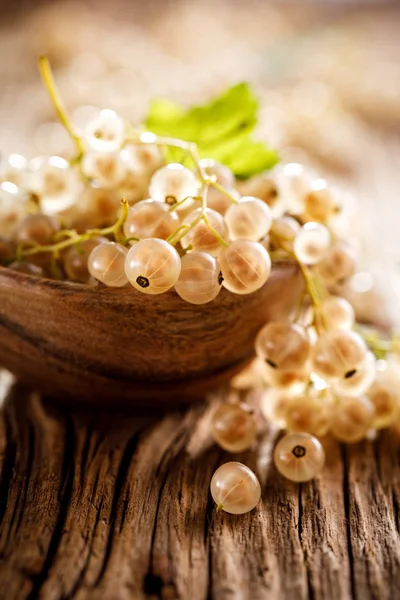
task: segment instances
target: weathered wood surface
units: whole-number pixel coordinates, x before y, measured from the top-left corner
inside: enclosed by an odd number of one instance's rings
[[[400,445],[395,432],[385,432],[378,440],[344,448],[331,440],[325,442],[328,460],[323,474],[311,483],[299,485],[283,480],[271,462],[271,449],[279,432],[266,424],[261,428],[257,448],[237,457],[256,471],[262,484],[262,501],[253,512],[239,517],[215,512],[209,492],[210,477],[217,466],[233,458],[213,445],[210,435],[210,418],[216,401],[186,411],[160,416],[118,415],[44,403],[38,397],[17,386],[3,404],[1,427],[0,548],[0,600],[66,600],[126,600],[130,599],[231,600],[304,600],[387,600],[400,597]]]

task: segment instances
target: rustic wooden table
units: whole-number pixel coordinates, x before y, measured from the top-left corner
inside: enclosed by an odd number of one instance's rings
[[[0,537],[0,599],[5,600],[61,600],[73,598],[78,600],[177,599],[183,600],[234,599],[392,600],[400,596],[400,444],[394,432],[386,432],[378,440],[345,447],[326,439],[327,464],[321,476],[309,483],[298,485],[282,479],[271,462],[271,450],[279,432],[265,426],[256,449],[236,457],[255,470],[262,484],[262,500],[255,510],[241,517],[215,512],[208,485],[215,467],[233,458],[213,445],[210,435],[210,418],[214,403],[160,417],[85,410],[47,403],[17,385],[7,397],[1,417]]]
[[[236,457],[255,470],[262,484],[262,500],[255,510],[241,517],[215,512],[208,488],[213,471],[221,464],[233,458],[213,445],[210,435],[210,420],[215,400],[189,410],[165,415],[138,415],[57,405],[17,385],[7,394],[0,416],[0,600],[157,600],[394,600],[400,597],[400,441],[394,432],[385,432],[375,441],[344,447],[330,439],[324,440],[328,462],[321,476],[308,484],[296,485],[281,478],[273,464],[270,453],[280,432],[265,424],[255,450]],[[388,189],[400,190],[400,175],[392,157],[400,153],[398,134],[376,131],[373,143],[363,153],[363,161],[353,179],[353,187],[365,192],[364,201],[389,211],[385,198]],[[392,226],[389,237],[395,241],[397,235]]]

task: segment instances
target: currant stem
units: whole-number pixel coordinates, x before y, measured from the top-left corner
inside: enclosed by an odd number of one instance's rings
[[[77,155],[74,160],[74,162],[79,162],[84,152],[83,144],[81,139],[75,132],[72,125],[59,93],[54,79],[49,60],[46,56],[39,56],[39,69],[43,82],[60,121],[76,146],[77,151]]]
[[[239,203],[237,199],[222,186],[217,182],[215,181],[210,181],[209,184],[212,188],[213,187],[219,191],[226,196],[233,202],[231,203],[237,204]]]
[[[94,229],[88,230],[83,234],[72,233],[67,239],[53,244],[45,245],[39,245],[25,250],[20,247],[17,250],[17,259],[20,260],[24,257],[34,255],[39,253],[48,252],[57,256],[61,250],[85,241],[94,237],[113,235],[116,241],[121,240],[121,231],[128,214],[129,206],[125,198],[121,200],[122,209],[120,217],[115,224],[109,227],[101,229]]]

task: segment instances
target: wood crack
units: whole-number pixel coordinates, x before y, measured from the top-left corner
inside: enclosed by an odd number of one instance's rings
[[[351,596],[354,600],[357,598],[356,594],[354,574],[354,563],[352,546],[351,535],[351,514],[350,503],[349,480],[349,470],[347,453],[345,445],[341,443],[341,458],[343,466],[343,494],[345,514],[347,544],[347,546],[349,565]]]
[[[48,548],[46,557],[41,572],[34,578],[32,590],[27,600],[35,600],[38,596],[43,584],[46,582],[49,573],[52,567],[56,552],[60,542],[72,494],[73,481],[74,475],[74,466],[69,457],[74,456],[75,440],[75,435],[72,421],[67,415],[63,415],[64,419],[65,432],[64,441],[64,457],[62,465],[59,498],[59,511]]]

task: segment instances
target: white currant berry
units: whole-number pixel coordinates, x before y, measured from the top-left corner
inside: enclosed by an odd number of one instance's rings
[[[29,166],[28,182],[29,190],[39,198],[40,206],[43,213],[51,215],[58,213],[67,209],[76,204],[83,187],[76,170],[70,166],[68,162],[62,158],[57,156],[53,156],[49,158],[39,157],[30,161]]]
[[[181,262],[181,271],[178,280],[175,285],[175,290],[182,299],[193,304],[205,304],[215,299],[220,292],[222,283],[219,265],[214,257],[208,254],[201,252],[190,252],[182,257]]]
[[[337,403],[332,413],[331,429],[334,436],[340,441],[347,443],[355,443],[363,439],[372,426],[374,417],[374,407],[370,400],[364,396],[356,397],[341,396],[337,398]]]
[[[26,205],[25,198],[20,193],[17,186],[10,182],[4,182],[0,184],[0,235],[8,237],[13,236],[20,220],[23,218],[26,213]]]
[[[343,330],[333,330],[322,335],[317,341],[312,350],[312,358],[313,368],[318,375],[327,381],[333,381],[345,378],[349,379],[355,375],[367,356],[367,347],[362,337],[353,331]]]
[[[345,280],[355,273],[357,262],[357,253],[354,246],[342,241],[333,244],[327,251],[323,259],[317,266],[318,272],[326,285],[334,285]]]
[[[211,480],[210,488],[212,497],[218,508],[232,514],[243,514],[252,510],[259,502],[261,495],[261,488],[258,480],[255,474],[244,464],[237,462],[229,462],[224,464],[216,470]]]
[[[349,302],[343,298],[335,296],[330,296],[321,303],[320,312],[324,327],[329,330],[336,329],[349,329],[353,326],[355,319],[355,313],[353,308]]]
[[[104,152],[92,151],[86,153],[83,158],[81,164],[82,172],[89,178],[93,180],[100,186],[106,189],[110,189],[115,188],[121,185],[126,175],[127,170],[120,152]]]
[[[272,239],[279,245],[281,244],[285,247],[291,248],[293,246],[293,242],[296,236],[300,229],[300,224],[293,218],[287,215],[284,215],[275,219],[274,219],[271,227],[270,234]]]
[[[153,238],[167,239],[179,226],[179,220],[175,212],[170,212],[168,205],[162,202],[150,200],[144,200],[132,206],[129,210],[124,226],[124,235],[128,238],[137,238],[141,239],[155,237]]]
[[[125,263],[127,251],[122,245],[112,242],[108,242],[96,246],[91,252],[88,259],[88,269],[90,274],[96,279],[110,287],[122,287],[128,283],[128,279],[125,272]]]
[[[296,482],[305,482],[311,480],[322,471],[325,461],[325,454],[321,444],[318,439],[307,433],[289,433],[282,438],[278,443],[274,452],[274,459],[275,465],[280,473],[289,480]]]
[[[212,426],[212,434],[214,439],[219,446],[225,450],[232,453],[240,453],[250,448],[255,440],[257,432],[257,424],[253,413],[243,406],[236,404],[225,403],[220,406],[213,415]]]
[[[219,261],[223,278],[223,284],[225,288],[234,293],[239,294],[249,294],[261,288],[267,282],[271,269],[271,259],[266,249],[259,243],[247,240],[235,240],[227,247],[222,250],[219,256]]]
[[[26,185],[28,161],[25,157],[19,154],[11,154],[1,161],[0,174],[0,180],[13,183],[20,189],[25,187]]]
[[[106,109],[101,111],[88,123],[84,131],[84,138],[91,149],[101,152],[112,152],[116,151],[121,147],[125,134],[125,125],[123,119],[118,116],[113,110]]]
[[[130,248],[126,257],[125,267],[125,271],[128,278],[133,287],[142,293],[154,295],[163,293],[172,288],[177,283],[181,268],[181,261],[178,253],[175,248],[165,241],[157,238],[150,238],[141,241],[135,244]]]
[[[325,223],[334,215],[339,211],[339,202],[337,197],[331,188],[329,188],[325,180],[321,179],[316,179],[311,184],[310,189],[305,196],[304,203],[304,207],[307,218],[311,221]]]
[[[272,368],[283,371],[293,371],[300,368],[305,364],[309,357],[310,349],[310,342],[306,330],[300,325],[286,321],[274,321],[265,325],[258,333],[255,344],[257,355],[264,360]]]
[[[234,240],[239,239],[248,239],[254,241],[258,241],[268,233],[271,227],[272,221],[272,214],[270,208],[262,200],[252,197],[242,197],[238,204],[233,204],[227,211],[225,215],[225,221],[228,227],[230,239]]]
[[[207,224],[208,222],[222,239],[227,239],[227,229],[223,217],[218,213],[207,207],[204,212],[207,220],[201,220],[188,231],[186,235],[181,238],[181,245],[185,248],[191,246],[193,250],[201,252],[206,252],[214,256],[218,256],[222,249],[221,241],[216,237]],[[185,220],[185,224],[189,225],[199,218],[203,210],[199,208],[188,215]]]
[[[226,189],[234,188],[235,182],[235,178],[231,170],[226,166],[211,159],[204,158],[200,160],[200,165],[201,167],[209,177],[214,177],[216,182]]]
[[[356,397],[364,394],[371,387],[376,375],[376,359],[372,352],[367,352],[364,361],[357,367],[357,372],[350,377],[340,379],[332,384],[333,390],[340,395]]]
[[[400,406],[400,393],[397,388],[386,374],[386,372],[383,372],[378,374],[378,375],[366,394],[366,395],[374,407],[374,417],[372,427],[376,429],[381,429],[390,426],[395,420],[399,412]]]
[[[180,164],[171,163],[155,172],[150,181],[149,190],[150,197],[154,200],[167,203],[171,205],[182,201],[186,198],[190,198],[197,197],[199,190],[199,185],[195,174],[190,170]]]
[[[299,261],[307,265],[312,265],[321,261],[328,251],[331,241],[330,233],[326,227],[318,223],[309,222],[302,227],[296,235],[293,244],[294,253]]]

